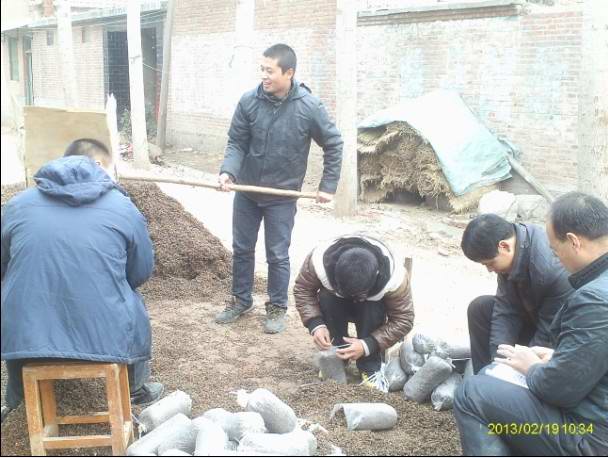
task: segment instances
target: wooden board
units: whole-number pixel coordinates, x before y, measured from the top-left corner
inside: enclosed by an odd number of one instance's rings
[[[80,138],[92,138],[102,142],[110,148],[112,144],[104,111],[86,111],[57,108],[30,106],[25,106],[24,111],[25,141],[24,158],[26,181],[28,186],[34,185],[32,177],[46,162],[61,157],[69,144],[73,141]]]

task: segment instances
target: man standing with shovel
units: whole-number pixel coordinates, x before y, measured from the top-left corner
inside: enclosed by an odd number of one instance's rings
[[[261,63],[262,84],[241,97],[232,119],[225,156],[218,178],[222,191],[229,191],[232,183],[270,187],[287,190],[300,190],[305,176],[311,140],[315,141],[324,151],[324,170],[317,194],[317,202],[330,202],[337,188],[341,165],[343,141],[335,125],[329,118],[323,105],[304,84],[295,81],[296,55],[288,45],[277,44],[265,50]],[[287,308],[290,272],[289,249],[296,210],[296,199],[262,194],[236,192],[233,206],[233,279],[231,300],[216,318],[218,324],[232,323],[241,315],[253,309],[252,289],[254,280],[255,250],[260,225],[263,219],[268,270],[268,297],[264,333],[279,333],[285,329],[285,315]]]

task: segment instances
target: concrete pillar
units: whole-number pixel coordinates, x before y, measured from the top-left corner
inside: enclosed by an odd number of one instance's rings
[[[236,37],[231,62],[230,60],[231,73],[235,78],[233,86],[235,96],[239,97],[248,90],[255,84],[257,74],[255,71],[255,58],[263,51],[254,49],[254,29],[255,7],[255,0],[237,0],[236,9],[235,25]]]
[[[335,200],[335,213],[339,218],[356,215],[358,187],[357,158],[357,63],[356,45],[357,25],[357,0],[337,0],[336,31],[336,114],[337,126],[341,133],[344,140],[344,150],[340,182]]]
[[[60,58],[60,63],[62,78],[61,82],[64,92],[64,102],[66,107],[77,107],[79,104],[79,96],[74,57],[73,48],[73,36],[72,27],[71,8],[69,0],[57,0],[57,7],[58,46]]]
[[[143,74],[143,62],[141,42],[141,23],[140,19],[141,7],[141,0],[131,0],[128,2],[127,17],[127,30],[129,65],[130,108],[134,162],[137,167],[144,168],[148,168],[150,164],[147,139]]]
[[[584,15],[583,19],[582,60],[580,79],[578,129],[579,144],[578,153],[578,184],[579,190],[598,196],[608,201],[608,11],[604,0],[586,0],[583,7]]]

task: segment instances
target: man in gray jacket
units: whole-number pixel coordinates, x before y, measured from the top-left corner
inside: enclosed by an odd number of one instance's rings
[[[468,322],[473,366],[475,374],[493,360],[499,344],[515,344],[548,346],[550,339],[549,327],[555,315],[572,291],[565,270],[550,248],[546,234],[541,227],[530,224],[513,224],[494,214],[483,214],[470,222],[464,232],[461,245],[464,253],[468,258],[485,266],[491,272],[496,272],[498,284],[496,295],[481,296],[472,301],[468,309]]]
[[[467,379],[455,395],[454,411],[465,455],[484,456],[508,455],[533,456],[608,456],[608,207],[599,199],[575,191],[560,197],[552,205],[547,225],[547,231],[552,248],[571,275],[569,280],[575,290],[557,314],[550,329],[553,348],[501,345],[498,350],[497,364],[508,366],[524,376],[527,388],[489,375],[488,369]]]
[[[235,111],[229,131],[225,158],[220,170],[219,181],[222,190],[228,191],[232,183],[261,186],[289,190],[300,190],[305,176],[311,140],[315,141],[324,150],[324,169],[317,195],[317,202],[330,202],[337,188],[340,172],[343,142],[339,133],[322,104],[305,85],[294,80],[297,56],[288,45],[276,44],[264,52],[261,64],[262,84],[242,96]],[[254,278],[255,250],[260,224],[264,221],[266,256],[268,267],[268,301],[266,305],[267,315],[263,330],[269,334],[284,331],[290,273],[289,249],[296,210],[296,199],[240,192],[234,196],[233,213],[233,273],[232,296],[224,311],[216,317],[216,322],[222,324],[229,323],[253,309],[252,290]]]

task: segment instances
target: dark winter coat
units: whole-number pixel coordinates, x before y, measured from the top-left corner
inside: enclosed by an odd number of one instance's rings
[[[555,349],[552,357],[547,364],[533,365],[528,372],[527,379],[530,390],[543,401],[566,410],[579,418],[584,423],[593,422],[598,428],[596,432],[599,439],[603,441],[603,447],[608,447],[608,254],[605,255],[581,271],[571,276],[570,280],[576,291],[571,295],[566,304],[558,313],[551,327]]]
[[[516,344],[522,330],[526,324],[534,326],[535,332],[529,345],[551,346],[550,326],[555,316],[573,290],[568,280],[568,274],[551,249],[544,229],[538,226],[525,224],[515,224],[517,246],[512,271],[508,274],[499,274],[496,298],[492,316],[490,342],[490,348],[493,358],[499,344]]]
[[[150,359],[151,335],[149,318],[141,297],[135,289],[149,278],[153,270],[154,254],[145,219],[127,196],[123,194],[106,173],[89,158],[82,156],[71,156],[48,162],[35,176],[37,187],[22,192],[8,202],[2,212],[1,229],[1,272],[2,276],[1,305],[1,360],[32,358],[64,358],[127,363]]]
[[[381,241],[362,235],[354,235],[339,238],[319,245],[306,257],[295,283],[293,291],[296,308],[304,325],[312,332],[316,327],[324,323],[319,302],[319,291],[324,289],[337,296],[333,281],[336,259],[331,253],[337,245],[347,242],[361,244],[370,244],[375,248],[374,253],[377,257],[380,268],[380,274],[377,283],[371,292],[368,300],[384,302],[387,318],[384,324],[372,332],[370,337],[364,339],[371,354],[387,349],[406,335],[413,328],[414,312],[409,272],[403,265],[403,259],[398,257]]]
[[[336,193],[340,173],[343,141],[335,125],[330,119],[322,103],[310,91],[305,85],[294,82],[291,90],[285,99],[281,101],[266,94],[260,85],[242,96],[236,108],[228,134],[228,141],[224,160],[219,173],[229,173],[239,184],[271,187],[290,190],[300,190],[306,173],[308,157],[312,138],[324,150],[324,168],[319,190],[328,193]],[[270,199],[259,194],[254,194],[256,200]]]

